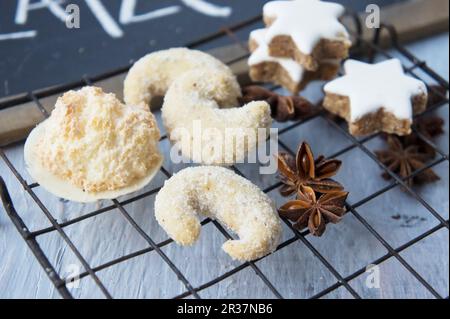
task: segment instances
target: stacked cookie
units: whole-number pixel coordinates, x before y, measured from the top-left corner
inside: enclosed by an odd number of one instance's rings
[[[340,62],[348,56],[348,51],[351,45],[348,34],[345,28],[339,21],[345,10],[343,6],[333,3],[316,0],[294,0],[290,1],[275,1],[269,2],[264,6],[263,13],[266,28],[255,30],[250,34],[249,45],[252,53],[249,59],[250,76],[253,81],[272,82],[281,85],[296,95],[300,91],[310,82],[314,80],[330,80],[337,74]]]

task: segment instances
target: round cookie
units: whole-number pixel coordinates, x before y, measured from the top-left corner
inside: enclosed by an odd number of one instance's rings
[[[232,258],[244,261],[250,261],[264,256],[274,251],[279,243],[282,231],[280,219],[269,197],[249,181],[226,168],[202,166],[184,169],[167,180],[155,199],[155,212],[156,218],[165,231],[180,245],[191,245],[198,239],[201,227],[198,215],[202,215],[219,221],[238,235],[239,239],[226,241],[222,247]]]
[[[112,94],[106,94],[100,88],[85,87],[78,91],[69,91],[59,98],[50,117],[33,130],[26,141],[24,151],[25,162],[29,173],[43,188],[62,198],[80,202],[91,202],[100,199],[114,198],[137,190],[147,185],[157,172],[162,162],[163,158],[158,149],[159,131],[154,117],[145,104],[131,105],[124,105]]]

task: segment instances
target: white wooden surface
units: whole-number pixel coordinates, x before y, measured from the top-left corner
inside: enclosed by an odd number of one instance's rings
[[[58,294],[1,207],[0,212],[0,298],[60,298]],[[185,288],[155,251],[101,271],[97,274],[115,298],[148,298],[171,297],[183,292]],[[302,243],[296,242],[257,263],[260,269],[286,298],[306,298],[335,283],[336,279]],[[148,246],[116,209],[64,229],[92,267]],[[420,204],[398,187],[358,208],[358,212],[394,247],[398,247],[436,225],[438,221]],[[330,227],[322,238],[306,237],[344,277],[384,255],[388,251],[349,213],[341,224]],[[199,242],[191,248],[182,248],[172,244],[162,249],[182,271],[193,286],[198,286],[237,266],[220,248],[225,238],[210,224],[204,227]],[[412,266],[444,297],[449,296],[449,234],[447,229],[442,229],[402,252],[401,256]],[[428,298],[433,296],[393,257],[380,264],[380,289],[368,289],[365,284],[367,274],[363,274],[349,283],[364,298]],[[340,157],[345,162],[338,178],[352,192],[348,200],[354,203],[385,186],[386,182],[379,177],[380,169],[373,161],[359,150],[355,149]],[[316,154],[330,155],[347,145],[349,141],[322,119],[316,119],[280,137],[286,144],[293,146],[302,140],[308,140]],[[273,298],[272,294],[253,270],[247,268],[218,284],[199,293],[201,297]],[[42,213],[20,186],[4,163],[0,160],[0,174],[5,179],[16,208],[32,231],[50,225]],[[448,33],[409,46],[414,53],[426,61],[448,80]],[[57,233],[53,232],[39,237],[39,242],[58,272],[64,276],[71,271],[71,265],[80,265],[73,254]],[[419,193],[447,220],[449,213],[449,169],[447,161],[435,168],[442,178],[439,182],[419,189]],[[87,213],[110,202],[86,205],[63,202],[38,187],[36,191],[58,221],[68,220]],[[153,196],[125,207],[141,227],[157,242],[168,238],[153,217]],[[78,287],[70,290],[75,297],[94,298],[103,296],[92,280],[86,276]],[[239,165],[240,169],[262,188],[275,182],[275,176],[260,176],[255,165]],[[24,169],[22,145],[7,148],[7,155],[28,181],[32,182]],[[449,148],[448,106],[440,109],[439,113],[446,119],[445,134],[437,140],[438,145],[448,154]],[[349,293],[342,287],[326,296],[328,298],[350,298]],[[320,84],[307,89],[306,96],[318,98]],[[143,191],[162,185],[165,176],[161,174]],[[366,145],[371,149],[377,148],[382,142],[377,138]],[[165,161],[165,167],[173,172],[182,168]],[[279,205],[282,201],[276,190],[269,194]],[[292,233],[285,228],[284,239],[292,238]],[[168,147],[167,140],[160,145],[165,151]],[[398,214],[402,216],[398,220],[391,217]]]

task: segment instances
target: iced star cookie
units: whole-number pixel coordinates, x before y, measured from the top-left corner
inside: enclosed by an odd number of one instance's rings
[[[308,71],[296,61],[290,58],[274,57],[269,55],[269,49],[264,39],[268,29],[259,29],[251,32],[249,43],[250,50],[252,53],[248,61],[250,72],[250,77],[253,81],[268,82],[272,82],[280,85],[286,88],[294,94],[299,92],[310,82],[316,80],[329,80],[335,77],[339,69],[339,60],[333,60],[321,61],[319,68],[315,71]]]
[[[271,56],[292,58],[298,62],[308,70],[315,71],[319,68],[320,60],[333,59],[343,59],[347,57],[349,48],[351,44],[348,33],[344,26],[339,22],[339,18],[343,15],[345,11],[344,7],[336,3],[324,2],[317,0],[293,0],[291,1],[275,1],[269,2],[264,6],[263,11],[264,20],[268,30],[265,36],[265,41],[269,47],[269,52]]]
[[[425,111],[428,96],[426,85],[421,81],[404,74],[401,63],[398,59],[392,59],[373,65],[354,60],[347,60],[344,65],[345,75],[326,84],[324,88],[326,95],[324,101],[324,107],[331,112],[345,118],[349,124],[350,133],[355,136],[371,134],[380,131],[400,135],[410,135],[413,115]]]

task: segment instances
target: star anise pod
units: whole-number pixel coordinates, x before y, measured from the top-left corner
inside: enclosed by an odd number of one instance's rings
[[[388,145],[388,149],[380,151],[376,151],[375,153],[379,160],[393,172],[402,178],[406,178],[416,171],[422,169],[427,161],[431,159],[429,154],[420,150],[420,146],[415,144],[408,145],[404,145],[400,139],[393,135],[389,135],[387,141]],[[421,184],[438,180],[439,178],[432,169],[427,169],[415,176],[406,180],[407,185],[411,186],[414,184]],[[386,179],[390,179],[390,175],[384,172],[383,177]]]
[[[345,201],[348,195],[348,193],[344,191],[336,191],[327,193],[322,195],[317,199],[316,194],[312,188],[307,186],[301,186],[301,190],[298,194],[298,198],[290,201],[283,205],[279,210],[280,216],[284,217],[294,222],[295,222],[294,227],[299,230],[303,230],[304,228],[308,227],[312,235],[317,236],[321,236],[324,232],[326,228],[326,224],[330,222],[336,224],[341,220],[345,212]]]
[[[427,117],[423,117],[418,120],[416,124],[417,130],[426,137],[430,139],[434,137],[444,133],[443,127],[444,123],[443,119],[437,116],[429,116]]]
[[[431,107],[446,100],[447,89],[445,87],[438,85],[432,85],[428,91],[428,98],[427,107]]]
[[[243,104],[249,103],[249,102],[257,100],[266,100],[271,97],[277,94],[263,87],[255,85],[251,85],[242,88],[242,96],[239,101]]]
[[[277,94],[260,86],[253,85],[242,88],[242,92],[243,94],[240,100],[241,105],[257,100],[264,100],[270,105],[272,117],[278,121],[283,122],[291,120],[297,120],[302,118],[311,114],[313,105],[309,101],[302,97],[298,96],[285,96]]]
[[[426,138],[430,140],[444,132],[443,127],[444,123],[443,119],[437,116],[426,116],[428,117],[423,117],[416,121],[415,125],[417,132],[424,136]],[[415,132],[409,135],[402,138],[402,143],[405,145],[415,145],[419,146],[420,151],[429,154],[430,158],[434,158],[436,154],[435,149],[425,141]]]
[[[335,191],[341,191],[343,186],[330,178],[336,174],[341,165],[341,161],[334,159],[328,160],[321,156],[314,160],[313,154],[309,145],[304,141],[298,149],[295,159],[290,155],[283,153],[277,155],[278,169],[281,175],[281,179],[284,185],[281,187],[280,192],[283,196],[289,196],[300,191],[300,186],[306,186],[310,187],[315,191],[319,193],[327,193]]]
[[[418,146],[420,151],[429,155],[431,159],[435,157],[436,153],[435,149],[418,135],[421,135],[430,140],[431,140],[435,137],[444,133],[443,127],[444,121],[441,117],[437,116],[425,116],[418,119],[414,122],[415,130],[411,134],[404,136],[397,137],[404,146],[409,146],[414,145]],[[383,133],[382,136],[383,139],[387,140],[392,134]]]

